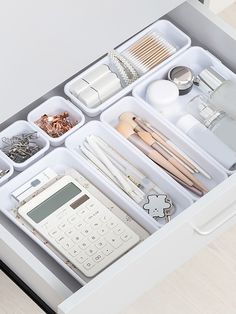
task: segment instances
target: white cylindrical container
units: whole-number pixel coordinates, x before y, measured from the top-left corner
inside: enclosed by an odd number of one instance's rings
[[[226,145],[206,127],[190,114],[186,114],[177,121],[177,127],[183,131],[186,134],[195,142],[213,157],[226,168],[230,170],[234,166],[236,165],[236,153],[232,150]]]
[[[153,82],[147,87],[146,94],[146,101],[157,110],[160,112],[163,112],[171,106],[176,102],[179,96],[179,92],[178,88],[174,83],[167,80],[157,80]]]

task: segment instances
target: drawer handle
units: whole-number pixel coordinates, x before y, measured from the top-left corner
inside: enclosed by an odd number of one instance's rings
[[[203,232],[200,228],[196,227],[193,227],[193,230],[198,234],[202,236],[207,236],[213,233],[220,228],[229,221],[236,215],[236,211],[235,211],[229,215],[223,220],[220,222],[215,226],[208,230],[204,231]]]

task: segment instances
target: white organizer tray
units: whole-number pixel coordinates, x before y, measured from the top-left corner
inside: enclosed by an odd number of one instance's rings
[[[125,97],[119,101],[111,107],[104,112],[101,116],[101,121],[109,125],[110,127],[115,128],[119,121],[119,116],[124,112],[132,112],[137,115],[141,117],[147,121],[161,132],[167,137],[189,156],[192,159],[200,165],[212,178],[211,180],[207,179],[201,174],[197,174],[196,177],[210,190],[212,189],[227,178],[227,175],[223,168],[212,158],[197,146],[185,136],[178,129],[174,128],[172,124],[165,120],[159,115],[157,115],[144,104],[138,100],[133,97]],[[147,157],[143,157],[150,163],[154,165],[159,168],[159,167]],[[195,200],[197,199],[194,193],[189,192]],[[124,137],[117,132],[117,133],[124,141]],[[137,152],[141,152],[135,146],[134,148]],[[129,145],[133,146],[133,145],[126,140]]]
[[[38,137],[35,141],[36,142],[42,146],[42,148],[35,154],[24,162],[20,163],[15,162],[9,158],[6,154],[2,152],[6,157],[9,163],[11,163],[16,171],[24,171],[28,167],[46,154],[50,147],[50,144],[48,140],[39,132],[37,133]],[[0,133],[0,137],[1,139],[5,137],[10,138],[17,135],[25,133],[35,132],[35,130],[31,125],[31,124],[26,121],[22,120],[18,120],[5,129],[1,132]],[[0,146],[1,150],[4,145],[2,142]]]
[[[82,284],[84,284],[89,280],[81,274],[80,275],[74,271],[65,263],[61,257],[60,257],[32,232],[31,232],[29,228],[22,224],[21,220],[16,218],[13,210],[18,204],[16,200],[11,197],[11,193],[28,181],[38,173],[49,167],[53,169],[59,175],[63,175],[67,169],[72,168],[76,170],[88,180],[102,192],[112,201],[122,209],[139,224],[151,234],[155,232],[159,227],[153,219],[143,211],[136,207],[112,186],[107,182],[84,162],[83,158],[77,156],[65,148],[57,148],[39,161],[17,176],[0,188],[0,195],[1,211],[15,224],[21,229],[41,247],[77,280]],[[182,202],[186,206],[191,206],[191,199],[185,197]]]
[[[119,154],[122,156],[134,166],[142,172],[166,193],[169,195],[173,202],[175,207],[175,212],[173,218],[187,208],[193,203],[190,195],[186,194],[186,192],[160,168],[153,168],[146,160],[140,152],[137,152],[121,138],[117,134],[117,133],[102,123],[97,121],[93,121],[88,123],[82,128],[66,139],[65,146],[77,155],[81,157],[88,166],[91,167],[91,163],[85,158],[79,147],[84,141],[86,137],[92,134],[98,136],[110,145],[113,149],[118,150]],[[132,204],[133,208],[137,208],[137,211],[143,211],[145,215],[149,215],[139,206],[133,200],[108,178],[104,175],[94,166],[92,166],[94,175],[97,177],[101,177],[108,185],[112,185],[117,192],[115,193],[120,193]],[[154,220],[157,227],[161,227],[162,225]]]
[[[1,178],[0,179],[0,185],[1,185],[7,182],[12,176],[14,172],[14,168],[12,164],[9,162],[7,158],[6,158],[4,153],[0,152],[0,168],[1,170],[5,170],[9,169],[9,172]]]
[[[125,95],[132,91],[132,89],[139,81],[144,79],[148,74],[152,73],[166,64],[180,54],[190,47],[191,43],[191,39],[184,33],[174,25],[170,22],[166,20],[160,20],[155,23],[138,34],[116,49],[119,53],[125,50],[139,39],[152,30],[159,33],[176,48],[176,53],[157,66],[130,85],[124,88],[120,91],[97,107],[95,108],[89,108],[86,106],[71,93],[70,89],[73,84],[79,79],[90,72],[91,70],[95,69],[98,65],[105,64],[109,66],[109,59],[107,56],[103,58],[92,66],[87,70],[83,72],[65,85],[65,93],[72,101],[75,104],[85,112],[89,116],[93,117],[98,115],[107,108],[113,103]]]
[[[79,129],[85,122],[85,118],[82,112],[74,105],[69,101],[62,97],[58,96],[55,96],[50,98],[44,102],[36,108],[29,113],[27,119],[35,129],[46,137],[49,141],[52,146],[56,147],[62,145],[67,137],[75,131]],[[65,112],[65,111],[69,113],[69,117],[74,121],[78,121],[78,123],[71,129],[67,132],[61,136],[57,138],[53,138],[43,131],[40,127],[35,124],[35,121],[39,119],[42,115],[46,114],[51,115],[56,115]]]
[[[165,112],[165,116],[154,109],[146,100],[146,90],[150,83],[156,80],[161,79],[166,79],[168,72],[172,67],[181,65],[190,67],[193,71],[196,76],[203,70],[208,67],[213,66],[225,79],[236,80],[236,76],[231,70],[224,66],[222,62],[209,52],[200,47],[192,47],[185,52],[160,70],[153,73],[144,80],[133,89],[133,96],[143,103],[152,113],[155,116],[171,123],[175,130],[177,130],[177,127],[175,128],[176,123],[181,116],[186,113],[185,108],[188,102],[197,95],[202,94],[201,90],[195,85],[192,90],[189,94],[185,95],[179,97],[175,105],[174,111],[172,107],[171,110]],[[180,136],[188,137],[189,142],[194,142],[178,128]]]

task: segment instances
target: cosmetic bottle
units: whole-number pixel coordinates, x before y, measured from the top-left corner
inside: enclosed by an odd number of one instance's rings
[[[236,132],[236,121],[232,119],[223,111],[219,111],[215,110],[207,104],[207,97],[202,96],[197,96],[188,103],[187,108],[188,113],[192,114],[194,117],[210,130],[225,144],[231,148],[232,150],[236,152],[236,140],[235,136]]]
[[[198,76],[198,83],[201,90],[209,94],[208,102],[211,107],[218,111],[223,111],[230,117],[236,120],[236,82],[231,80],[225,80],[213,67],[209,67],[201,72]]]
[[[216,160],[227,169],[232,169],[236,164],[236,153],[225,144],[213,133],[205,126],[190,114],[186,114],[179,119],[177,123],[177,127],[190,137],[191,139],[208,153]]]

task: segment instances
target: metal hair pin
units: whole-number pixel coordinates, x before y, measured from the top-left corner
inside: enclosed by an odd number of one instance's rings
[[[5,169],[7,170],[0,169],[0,178],[4,177],[5,175],[9,173],[10,169]]]
[[[55,115],[49,115],[45,114],[38,119],[35,123],[37,125],[51,137],[53,138],[57,138],[61,136],[67,132],[71,129],[77,124],[78,124],[78,121],[72,121],[69,116],[69,112],[63,112],[63,113]]]
[[[17,163],[21,163],[27,160],[34,155],[40,150],[42,149],[42,146],[40,145],[35,141],[38,137],[37,132],[32,132],[28,133],[23,133],[23,134],[11,137],[12,138],[3,137],[2,140],[3,145],[2,150],[7,156],[15,162]]]

